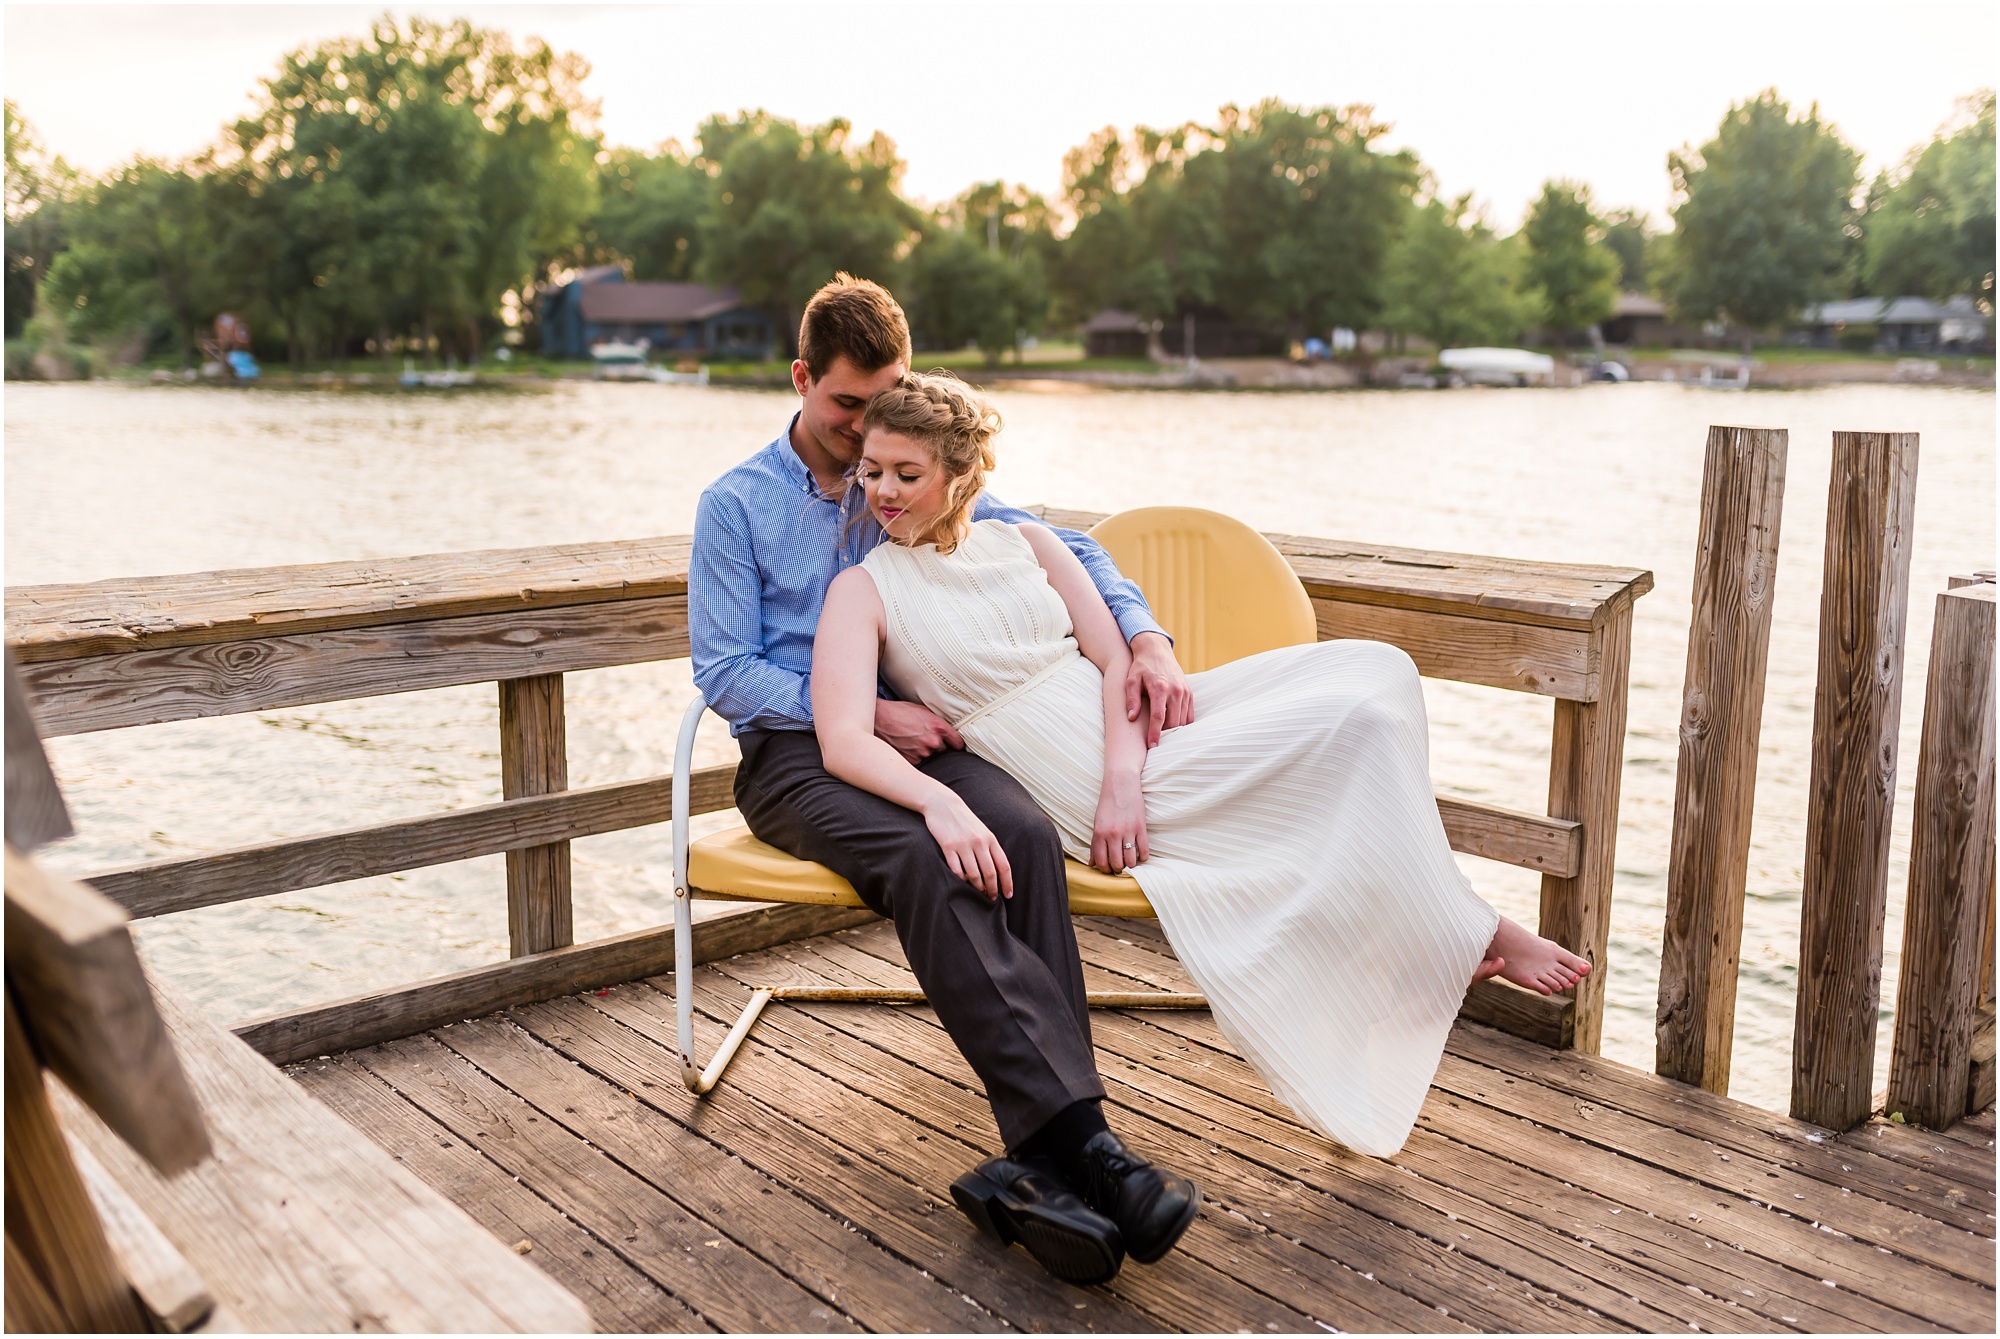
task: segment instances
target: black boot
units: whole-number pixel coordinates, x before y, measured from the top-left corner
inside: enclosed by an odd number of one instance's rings
[[[1083,1199],[1117,1225],[1132,1259],[1149,1265],[1161,1258],[1174,1246],[1194,1218],[1202,1198],[1192,1180],[1163,1170],[1128,1150],[1115,1134],[1105,1131],[1088,1140],[1081,1153]]]
[[[1119,1272],[1125,1253],[1119,1226],[1104,1215],[1093,1210],[1051,1170],[1004,1157],[989,1160],[952,1183],[951,1192],[956,1204],[981,1230],[1006,1245],[1018,1240],[1049,1273],[1073,1284],[1092,1285],[1106,1282]]]

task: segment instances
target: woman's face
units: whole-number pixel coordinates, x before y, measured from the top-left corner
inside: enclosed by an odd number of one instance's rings
[[[891,538],[906,543],[923,534],[944,509],[947,491],[947,476],[922,443],[902,434],[878,428],[866,435],[859,464],[859,474],[871,514]]]

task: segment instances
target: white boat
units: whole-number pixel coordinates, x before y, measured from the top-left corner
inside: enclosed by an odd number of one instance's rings
[[[1439,354],[1438,363],[1453,374],[1454,383],[1522,386],[1553,383],[1554,361],[1552,357],[1523,349],[1486,347],[1445,349]]]
[[[641,340],[633,343],[609,341],[590,346],[590,353],[594,363],[594,377],[600,380],[653,380],[653,370],[647,363],[650,341]]]

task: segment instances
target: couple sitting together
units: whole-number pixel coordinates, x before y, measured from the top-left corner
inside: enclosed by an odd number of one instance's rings
[[[1544,994],[1574,986],[1589,964],[1500,916],[1475,895],[1451,856],[1429,781],[1426,713],[1414,663],[1383,643],[1340,640],[1266,651],[1187,678],[1138,590],[1089,537],[1048,527],[984,492],[999,416],[954,377],[914,374],[905,315],[885,289],[841,275],[806,306],[792,377],[804,403],[784,434],[708,488],[700,501],[688,591],[695,682],[711,707],[730,721],[742,752],[734,798],[758,839],[834,870],[895,927],[912,970],[940,1020],[983,1084],[1006,1149],[953,1184],[954,1201],[986,1232],[1022,1244],[1054,1275],[1088,1284],[1112,1277],[1126,1254],[1148,1264],[1170,1251],[1201,1203],[1196,1185],[1134,1153],[1107,1127],[1064,871],[1064,854],[1136,879],[1223,1032],[1301,1119],[1358,1152],[1393,1155],[1412,1129],[1468,983],[1496,973]]]

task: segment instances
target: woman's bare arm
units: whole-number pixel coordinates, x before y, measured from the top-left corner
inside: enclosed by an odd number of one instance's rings
[[[872,577],[862,568],[852,568],[838,576],[829,588],[816,632],[810,689],[815,728],[826,770],[841,780],[921,814],[954,873],[990,897],[1012,895],[1011,870],[998,842],[953,790],[920,771],[874,732],[880,650],[886,622],[884,607]]]
[[[1143,862],[1149,855],[1140,782],[1147,751],[1147,720],[1128,718],[1125,683],[1132,654],[1117,623],[1081,562],[1051,531],[1039,525],[1021,524],[1020,529],[1068,611],[1080,650],[1102,673],[1105,738],[1104,774],[1093,835],[1092,865],[1116,874],[1130,864]]]

